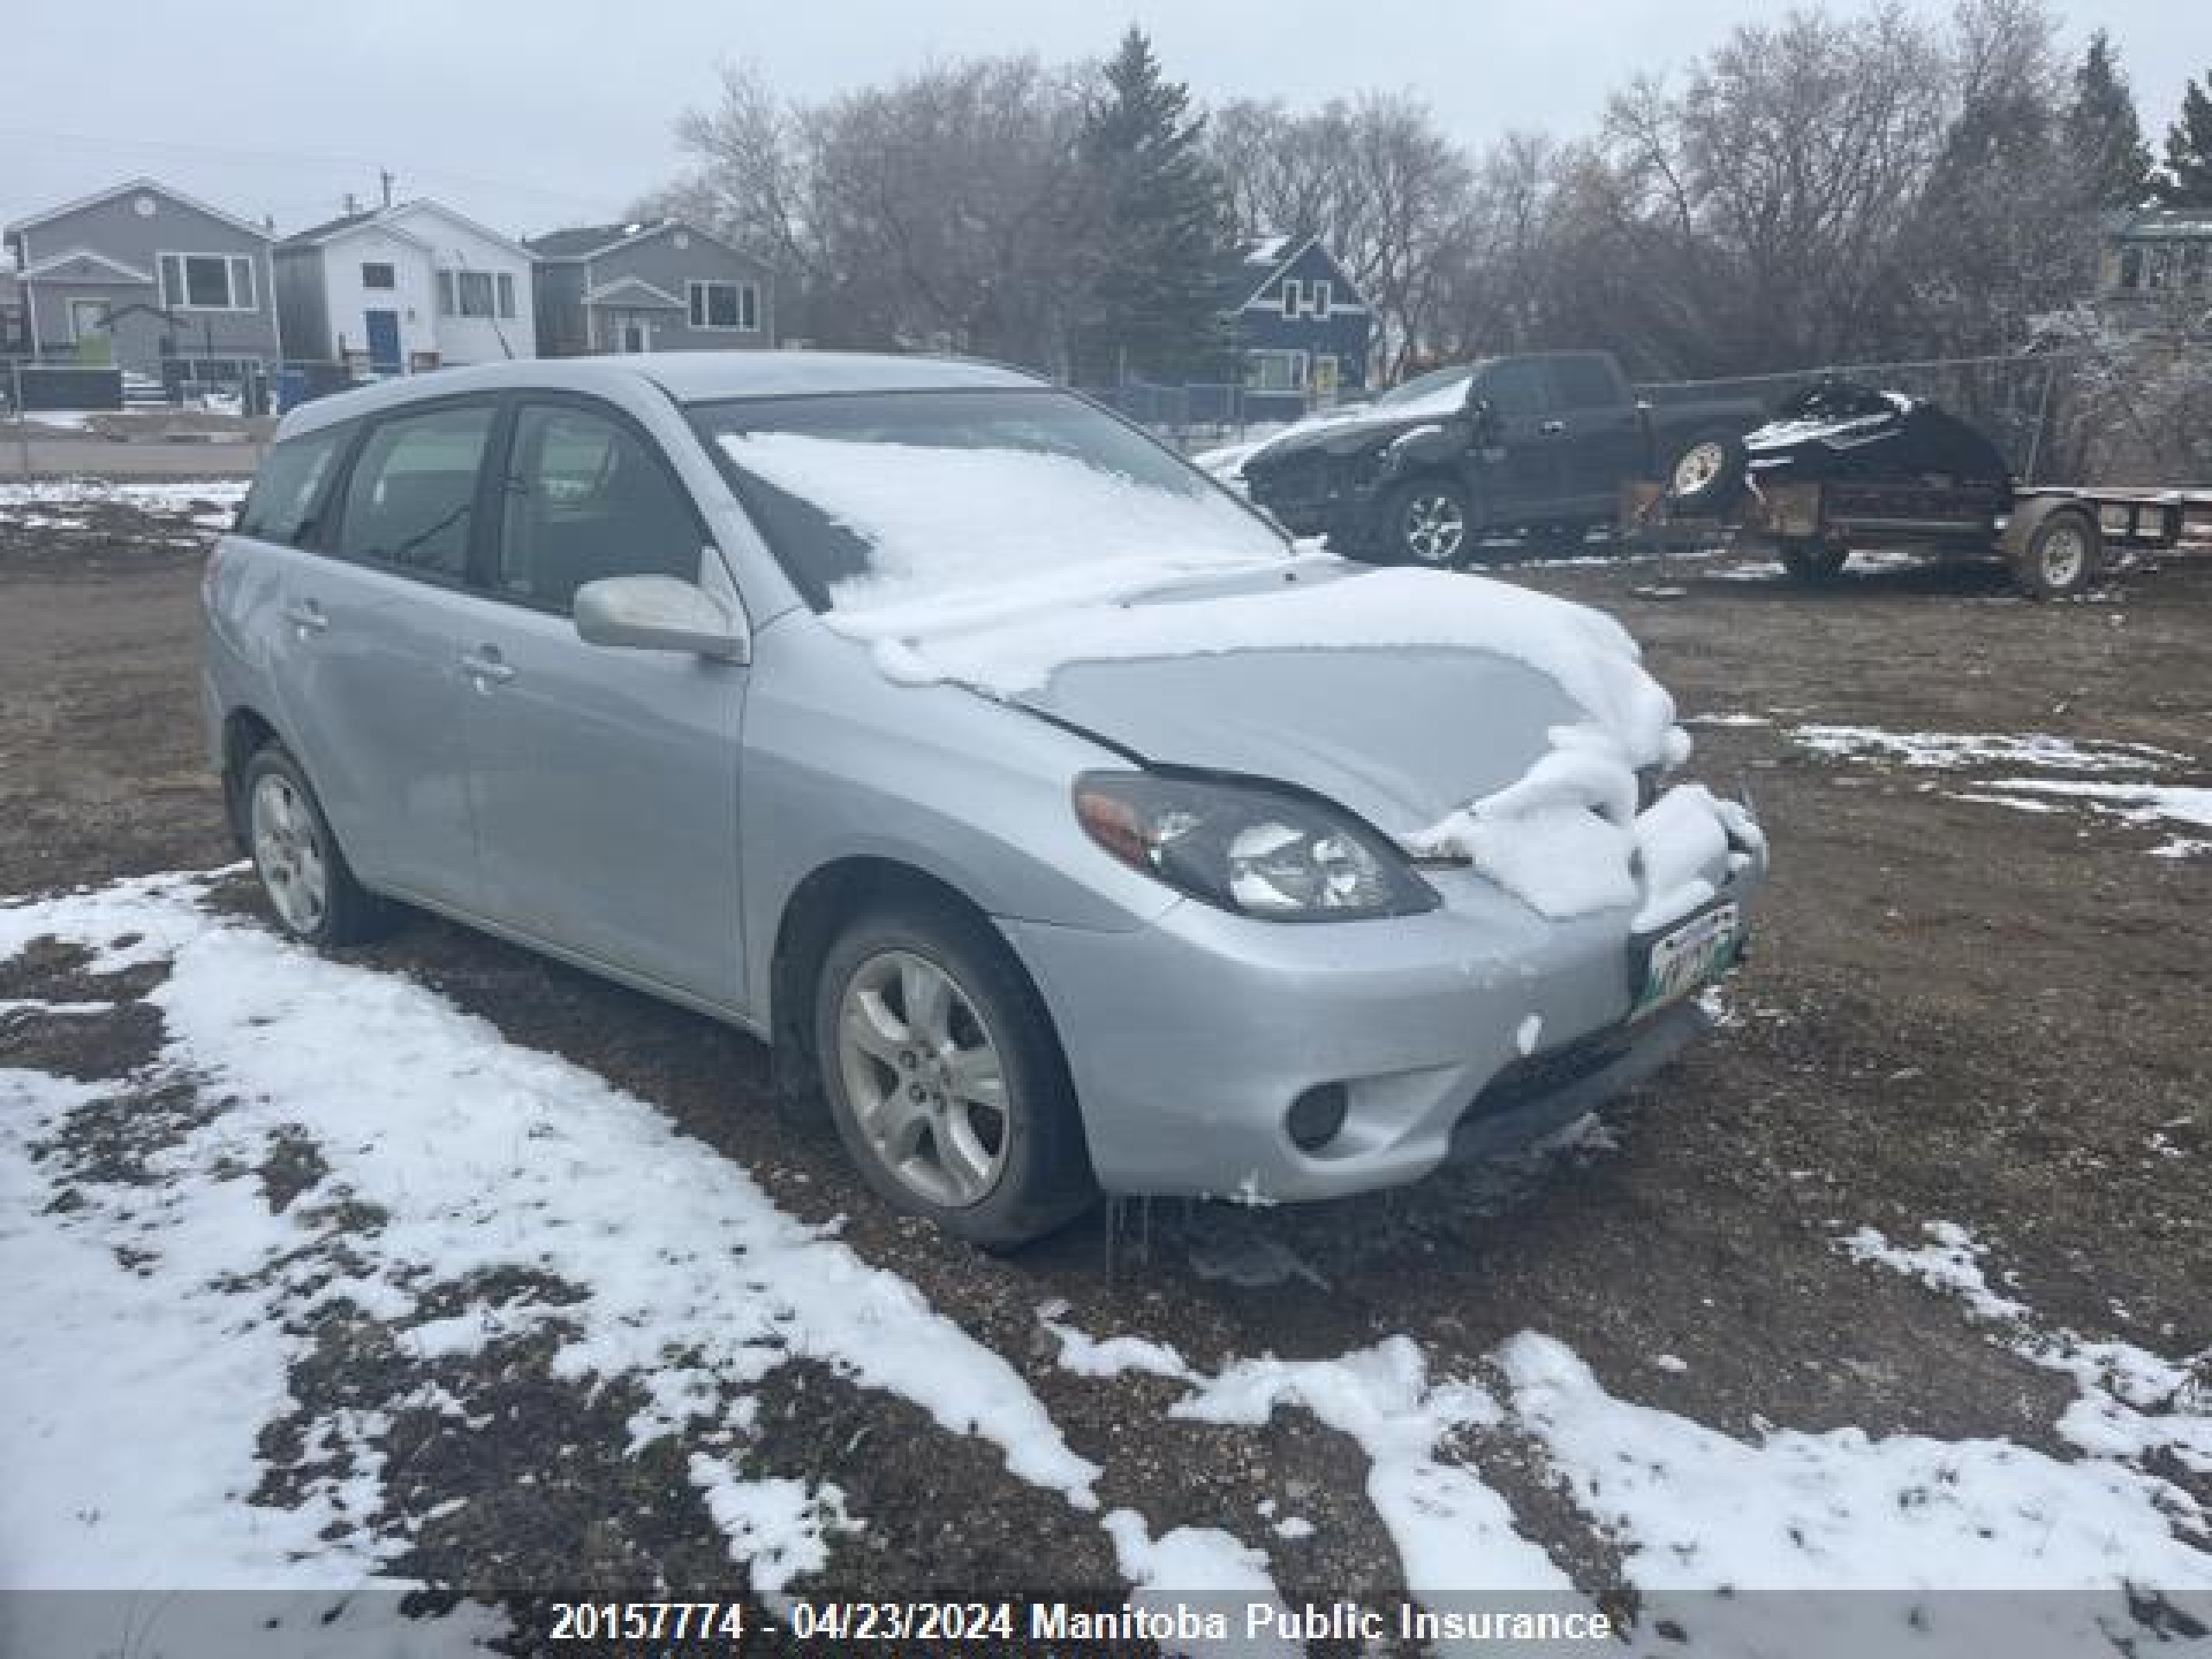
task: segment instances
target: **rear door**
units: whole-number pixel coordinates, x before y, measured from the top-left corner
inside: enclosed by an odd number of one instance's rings
[[[1554,429],[1549,380],[1540,359],[1509,357],[1489,364],[1478,374],[1473,392],[1487,404],[1488,419],[1478,426],[1471,464],[1479,510],[1489,524],[1509,527],[1543,516],[1552,511],[1562,490],[1561,445]]]
[[[369,420],[311,542],[316,550],[287,564],[275,679],[283,690],[286,726],[350,862],[370,886],[467,909],[475,897],[475,855],[460,729],[464,691],[452,614],[480,530],[480,474],[499,410],[493,400],[461,398],[414,405]]]
[[[1641,472],[1643,465],[1642,426],[1631,397],[1611,359],[1596,352],[1554,354],[1546,359],[1552,387],[1552,414],[1560,454],[1563,504],[1576,511],[1610,517],[1617,510],[1621,485]]]
[[[575,588],[596,578],[651,574],[700,581],[709,536],[694,503],[650,435],[614,407],[590,398],[531,395],[517,400],[503,454],[502,506],[460,640],[472,797],[481,849],[484,915],[517,931],[724,1007],[742,1002],[737,833],[739,733],[748,671],[690,653],[592,646],[575,633],[569,612]]]

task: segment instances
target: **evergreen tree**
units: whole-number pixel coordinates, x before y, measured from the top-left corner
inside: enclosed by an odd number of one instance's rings
[[[2186,88],[2180,113],[2167,134],[2163,174],[2158,183],[2159,199],[2169,207],[2190,209],[2212,209],[2212,73],[2201,83],[2193,79]]]
[[[1103,73],[1104,91],[1087,114],[1083,148],[1099,188],[1103,219],[1084,354],[1095,373],[1127,370],[1165,376],[1198,370],[1219,346],[1215,281],[1224,240],[1222,191],[1201,146],[1205,118],[1192,114],[1188,86],[1165,79],[1146,33],[1132,25]]]
[[[2081,171],[2084,190],[2091,204],[2102,209],[2139,207],[2149,192],[2153,158],[2144,140],[2132,92],[2115,60],[2107,35],[2101,29],[2093,37],[2075,77],[2075,98],[2066,117],[2068,145]]]

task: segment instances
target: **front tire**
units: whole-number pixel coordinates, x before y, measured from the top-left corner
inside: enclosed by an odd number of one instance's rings
[[[1394,486],[1384,499],[1380,517],[1379,543],[1385,557],[1390,562],[1454,570],[1468,562],[1474,545],[1475,518],[1471,499],[1463,485],[1446,476],[1414,477]]]
[[[253,753],[240,775],[239,797],[250,855],[272,911],[283,931],[305,943],[324,947],[364,942],[388,931],[392,917],[391,904],[361,887],[351,870],[302,770],[281,744],[270,742]]]
[[[848,926],[826,952],[816,988],[814,1040],[833,1122],[866,1183],[887,1202],[986,1249],[1011,1249],[1052,1232],[1090,1207],[1097,1196],[1067,1070],[1043,1005],[1005,945],[975,920],[947,906],[912,903],[866,913]]]

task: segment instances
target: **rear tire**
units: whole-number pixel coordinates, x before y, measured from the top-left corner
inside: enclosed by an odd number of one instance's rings
[[[812,1037],[832,1120],[865,1183],[887,1203],[987,1249],[1008,1249],[1054,1232],[1089,1208],[1098,1196],[1066,1067],[1043,1003],[1005,944],[973,918],[948,906],[909,900],[861,914],[829,947],[816,986]]]
[[[2051,512],[2037,524],[2012,562],[2016,579],[2025,592],[2037,600],[2070,597],[2085,591],[2094,582],[2102,565],[2101,532],[2094,514],[2071,508]]]
[[[1789,538],[1781,543],[1778,557],[1791,578],[1808,585],[1824,585],[1833,582],[1841,572],[1848,558],[1848,550],[1814,538]]]
[[[361,886],[353,874],[302,770],[280,743],[270,741],[251,754],[240,774],[238,798],[250,856],[280,928],[297,940],[320,947],[364,943],[389,931],[397,916],[394,906]]]

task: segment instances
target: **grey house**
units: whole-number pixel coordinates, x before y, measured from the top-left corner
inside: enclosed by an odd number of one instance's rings
[[[539,349],[543,355],[761,348],[775,344],[772,276],[763,264],[679,219],[668,220],[557,230],[524,242],[537,258],[535,284]]]
[[[271,238],[264,230],[148,179],[139,178],[14,222],[3,232],[16,263],[29,354],[46,359],[114,365],[149,378],[232,380],[274,365],[282,356],[270,269]]]

